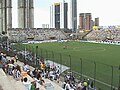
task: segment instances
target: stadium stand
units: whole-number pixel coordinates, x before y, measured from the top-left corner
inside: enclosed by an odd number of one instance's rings
[[[17,42],[22,41],[35,40],[39,41],[40,40],[45,40],[56,39],[54,40],[62,39],[66,39],[67,38],[65,34],[62,30],[50,29],[44,29],[40,28],[36,29],[37,28],[29,29],[30,28],[26,29],[16,28],[18,29],[14,28],[11,28],[13,29],[9,29],[8,32],[8,36],[11,41]]]
[[[120,41],[120,30],[114,29],[115,30],[101,29],[99,30],[94,30],[89,33],[85,38],[86,39],[90,41],[91,40],[96,40],[100,41],[111,40],[114,42],[115,41]]]

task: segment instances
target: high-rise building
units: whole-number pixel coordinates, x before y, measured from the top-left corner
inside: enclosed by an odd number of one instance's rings
[[[86,28],[84,29],[89,30],[91,30],[91,22],[92,18],[91,20],[92,16],[91,18],[91,13],[86,13]]]
[[[64,1],[60,3],[60,28],[63,29],[67,29],[68,27],[68,3],[67,3],[63,0]]]
[[[18,27],[21,28],[34,28],[34,9],[33,0],[18,0]]]
[[[76,32],[77,30],[77,0],[71,0],[71,20],[72,32]]]
[[[55,27],[56,29],[60,29],[60,3],[56,3],[54,4],[55,8]]]
[[[68,27],[68,3],[64,2],[60,3],[57,3],[53,4],[50,8],[50,26],[51,28],[62,29],[67,29]]]
[[[79,16],[79,27],[80,29],[84,29],[85,28],[84,17],[84,13],[80,13]]]
[[[95,18],[95,26],[99,26],[99,18],[97,18],[99,17]]]
[[[91,29],[93,29],[93,27],[95,24],[94,20],[91,20]]]
[[[51,6],[50,7],[50,28],[55,28],[54,25],[54,11],[53,13],[54,9],[54,5],[53,5]]]
[[[68,3],[64,3],[64,23],[63,21],[64,25],[64,29],[68,29]]]
[[[79,16],[79,23],[80,29],[89,30],[91,30],[92,26],[92,20],[91,13],[80,13]]]

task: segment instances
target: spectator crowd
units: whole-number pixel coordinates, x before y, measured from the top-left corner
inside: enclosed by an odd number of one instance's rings
[[[93,86],[93,82],[90,81],[90,79],[85,80],[85,79],[82,81],[76,82],[76,79],[74,75],[70,72],[66,74],[63,77],[60,72],[61,72],[60,66],[55,65],[50,63],[46,63],[44,59],[45,58],[41,58],[39,61],[39,67],[35,67],[34,70],[31,70],[29,64],[28,66],[27,62],[23,62],[25,63],[21,66],[17,64],[18,58],[16,54],[15,55],[14,57],[8,57],[5,53],[1,52],[0,53],[0,66],[4,71],[7,74],[13,76],[13,78],[17,81],[21,81],[25,87],[29,90],[39,90],[39,88],[36,83],[37,83],[44,86],[46,82],[45,81],[44,79],[48,79],[59,84],[60,81],[61,83],[61,80],[59,79],[63,78],[62,85],[60,86],[64,89],[62,90],[92,90]],[[30,82],[26,76],[28,75],[34,79]]]

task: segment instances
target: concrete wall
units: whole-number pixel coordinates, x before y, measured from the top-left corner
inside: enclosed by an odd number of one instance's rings
[[[3,22],[3,31],[6,31],[7,23],[6,10],[6,2],[5,4],[6,0],[2,0],[2,2],[3,6],[2,4],[3,8],[2,6],[3,10],[2,13],[3,11],[3,18],[2,16]]]
[[[18,0],[18,27],[21,28],[19,27],[24,28],[24,5],[23,0]]]
[[[2,2],[1,7],[1,12],[0,10],[1,15],[0,13],[1,21],[0,22],[2,22],[1,25],[3,26],[1,27],[3,32],[4,30],[6,32],[8,28],[12,28],[12,0],[1,0],[1,4]]]
[[[2,19],[3,15],[2,14],[2,0],[0,0],[0,35],[2,32],[2,27],[3,29],[2,22],[3,24]]]
[[[7,2],[7,6],[6,4],[7,8],[7,12],[6,10],[7,14],[7,29],[10,28],[12,28],[12,0],[6,0]]]
[[[21,28],[34,28],[34,9],[33,0],[18,0],[18,27]]]
[[[29,9],[30,7],[29,12],[29,26],[30,28],[34,28],[34,4],[33,0],[29,0]]]

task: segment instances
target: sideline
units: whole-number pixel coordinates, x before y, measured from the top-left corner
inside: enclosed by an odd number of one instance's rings
[[[92,41],[88,41],[80,40],[80,42],[85,42],[94,43],[103,44],[107,44],[116,45],[120,45],[120,43],[118,42],[113,43],[109,42],[104,42],[100,41],[102,42]]]

